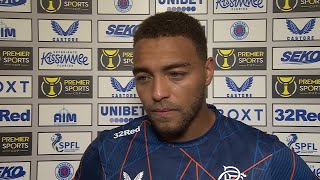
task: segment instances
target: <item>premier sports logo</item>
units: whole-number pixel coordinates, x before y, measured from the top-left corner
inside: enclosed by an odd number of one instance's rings
[[[113,76],[109,77],[100,77],[98,78],[99,82],[99,89],[98,94],[99,97],[118,98],[138,98],[138,95],[135,88],[135,81],[134,77],[116,77]]]
[[[290,75],[284,75],[278,76],[274,75],[272,76],[273,90],[272,97],[275,98],[319,98],[320,92],[320,77],[315,75],[294,75],[296,76]]]
[[[273,19],[273,40],[276,41],[307,41],[320,40],[320,38],[318,35],[318,31],[316,30],[320,28],[320,18],[294,18],[290,19]],[[284,33],[277,33],[275,32],[280,31]]]
[[[215,64],[217,68],[216,70],[266,70],[266,62],[267,58],[266,55],[267,53],[266,48],[262,47],[253,47],[251,48],[214,48],[213,51],[213,56],[215,60]]]
[[[83,20],[39,20],[39,41],[50,42],[91,42],[91,21]]]
[[[110,48],[106,49],[102,48],[99,48],[98,51],[99,62],[98,63],[98,70],[101,71],[131,71],[133,67],[133,49],[131,48]]]
[[[33,51],[31,47],[0,47],[0,69],[3,70],[32,70],[33,68]]]
[[[75,1],[71,0],[39,0],[38,3],[38,13],[42,13],[53,14],[53,13],[58,14],[92,14],[92,1],[88,0]]]
[[[32,153],[32,133],[30,132],[20,132],[18,133],[0,133],[0,156],[30,156]]]
[[[214,0],[213,5],[214,13],[218,14],[235,13],[251,13],[266,12],[266,8],[267,0],[253,1],[248,1],[236,0],[231,3],[231,2],[223,0]]]
[[[278,13],[282,13],[299,12],[315,12],[320,10],[320,1],[314,0],[274,0],[273,7],[273,12]]]
[[[174,0],[176,1],[168,0],[157,0],[156,3],[156,12],[175,11],[181,11],[190,14],[207,14],[207,5],[207,0],[194,0],[190,1],[186,0]]]

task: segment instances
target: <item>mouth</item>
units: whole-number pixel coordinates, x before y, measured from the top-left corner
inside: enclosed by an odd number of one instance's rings
[[[177,111],[174,109],[164,108],[160,108],[162,109],[154,109],[151,111],[154,115],[159,116],[167,116],[171,115]]]

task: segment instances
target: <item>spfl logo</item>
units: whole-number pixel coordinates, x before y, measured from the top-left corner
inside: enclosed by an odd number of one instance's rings
[[[75,152],[79,150],[81,148],[78,146],[78,142],[70,141],[62,141],[62,135],[59,133],[55,133],[51,138],[52,143],[52,147],[55,151],[60,152]]]
[[[0,21],[0,40],[15,40],[16,38],[16,29],[14,28],[9,27],[2,21]]]
[[[241,21],[238,21],[236,22],[232,25],[230,29],[230,33],[233,38],[237,40],[242,40],[246,38],[248,36],[249,32],[249,28],[247,24],[245,22]]]
[[[0,166],[0,179],[6,180],[17,179],[22,177],[26,175],[26,170],[25,172],[22,166]]]
[[[23,5],[25,4],[27,0],[3,0],[1,1],[0,2],[0,8],[1,6],[6,7],[10,7]]]
[[[246,176],[246,175],[240,172],[239,169],[233,166],[222,166],[224,167],[224,171],[218,178],[218,180],[243,180]]]
[[[134,179],[135,180],[142,180],[144,173],[143,171],[138,174],[137,175]],[[123,172],[123,174],[124,180],[131,180],[130,176],[125,172]]]
[[[51,26],[54,32],[60,36],[62,36],[66,37],[71,36],[76,33],[79,27],[79,20],[74,21],[69,27],[66,32],[65,30],[64,32],[63,28],[56,22],[57,21],[51,20]],[[69,39],[67,38],[53,38],[53,41],[69,41]],[[73,42],[77,42],[78,40],[78,38],[72,38],[71,41]]]
[[[61,95],[62,90],[62,86],[61,79],[60,77],[43,77],[43,81],[41,85],[41,89],[43,94],[50,98],[57,97],[60,93]],[[48,89],[47,85],[48,87],[49,85],[49,90],[46,89]]]
[[[276,93],[282,97],[290,97],[296,92],[297,86],[297,85],[295,81],[295,77],[293,76],[277,76],[277,82],[275,84],[275,89]]]
[[[114,0],[115,6],[118,11],[123,13],[127,12],[132,8],[133,4],[132,0]]]
[[[135,79],[133,78],[127,83],[125,87],[124,88],[121,84],[116,78],[112,77],[111,78],[111,84],[113,88],[117,91],[121,93],[126,93],[131,91],[135,88],[136,84],[135,83]],[[114,94],[111,96],[115,97],[131,97],[130,94],[123,94],[123,96],[122,95],[122,94]]]
[[[252,94],[245,94],[241,93],[244,92],[248,90],[252,85],[253,81],[253,77],[249,77],[239,88],[237,85],[231,78],[227,77],[226,78],[226,83],[229,89],[232,91],[237,92],[234,94],[227,94],[227,97],[233,97],[231,98],[242,97],[252,97]]]
[[[57,125],[64,125],[77,124],[77,114],[69,112],[64,106],[58,113],[54,114],[54,124]]]
[[[302,64],[300,65],[307,64],[311,64],[315,63],[320,62],[320,51],[318,50],[314,51],[286,51],[283,53],[283,57],[281,58],[281,62],[288,64]]]
[[[316,19],[312,19],[307,22],[302,29],[298,28],[298,27],[292,20],[288,19],[287,18],[286,23],[287,28],[291,33],[295,34],[295,36],[287,37],[287,40],[292,41],[299,41],[314,40],[314,36],[309,36],[304,34],[307,34],[313,30],[316,23]]]
[[[294,151],[294,152],[302,154],[312,154],[318,151],[318,150],[315,145],[315,143],[313,143],[307,142],[309,143],[301,142],[297,142],[298,138],[297,134],[290,134],[286,139],[288,147]]]
[[[74,168],[73,167],[70,163],[66,162],[61,162],[63,163],[59,163],[56,167],[55,170],[55,174],[58,180],[71,180],[73,176],[74,172]]]

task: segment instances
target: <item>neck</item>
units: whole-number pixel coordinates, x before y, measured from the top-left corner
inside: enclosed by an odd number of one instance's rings
[[[216,117],[215,113],[208,108],[206,103],[204,102],[201,107],[201,108],[191,123],[187,128],[185,132],[179,136],[171,137],[165,137],[164,139],[168,142],[183,142],[193,140],[201,136],[207,132],[208,132],[214,123],[216,119]]]

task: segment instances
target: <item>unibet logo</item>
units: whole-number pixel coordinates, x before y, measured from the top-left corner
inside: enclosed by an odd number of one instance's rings
[[[10,110],[0,110],[0,122],[3,121],[30,121],[31,119],[31,110],[26,110],[26,112],[22,112],[21,114],[16,112],[10,112]]]
[[[283,58],[282,56],[281,61],[285,63],[296,64],[310,64],[318,62],[320,62],[320,51],[287,51],[283,53]]]
[[[27,173],[24,171],[22,166],[10,166],[12,167],[6,166],[0,166],[0,179],[8,180],[12,179],[16,179],[22,177]]]
[[[118,37],[133,37],[134,34],[137,29],[138,29],[139,25],[124,25],[122,24],[118,25],[112,24],[108,26],[106,33],[108,35]]]
[[[305,111],[307,110],[301,109],[277,109],[273,112],[277,113],[277,115],[275,118],[275,120],[280,121],[320,121],[320,113],[310,112]]]

